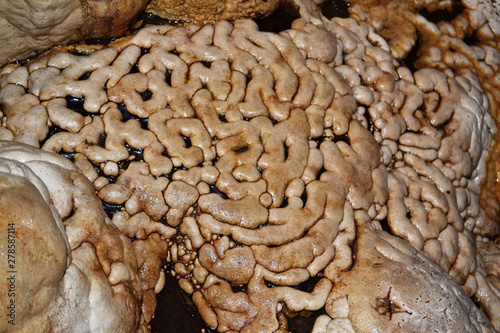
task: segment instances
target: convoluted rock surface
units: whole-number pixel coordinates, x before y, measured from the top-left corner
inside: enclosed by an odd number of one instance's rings
[[[339,275],[334,282],[335,287],[326,304],[326,310],[334,319],[324,315],[317,320],[313,332],[417,332],[421,331],[442,332],[495,332],[486,318],[456,283],[454,279],[448,275],[426,256],[416,250],[407,243],[384,232],[365,228],[360,225],[356,251],[356,262],[350,270]],[[430,303],[433,310],[429,311]]]
[[[137,262],[130,240],[119,232],[109,221],[88,179],[68,160],[58,155],[42,151],[28,145],[6,141],[0,141],[0,218],[2,239],[7,240],[0,247],[3,267],[10,267],[9,272],[2,272],[1,303],[14,301],[13,317],[7,317],[7,310],[2,315],[0,327],[3,332],[112,332],[138,331],[144,322],[141,313],[142,292],[137,272]]]
[[[324,17],[313,2],[299,1],[300,18],[279,34],[261,31],[252,20],[222,21],[209,25],[151,26],[89,54],[77,47],[57,48],[23,66],[9,64],[0,73],[1,139],[21,142],[68,157],[85,174],[112,217],[112,223],[128,237],[137,256],[145,322],[150,321],[157,291],[161,290],[164,257],[181,287],[189,294],[207,325],[220,332],[288,332],[287,315],[324,310],[314,326],[314,332],[391,332],[427,329],[458,332],[494,332],[500,328],[499,247],[493,240],[498,236],[498,226],[479,205],[480,186],[486,174],[486,156],[497,126],[489,112],[492,104],[474,71],[457,72],[435,68],[408,69],[373,26],[361,20]]]
[[[391,53],[396,59],[410,63],[417,68],[435,68],[450,76],[472,76],[476,78],[487,96],[490,105],[489,110],[498,123],[500,119],[498,112],[500,101],[499,69],[500,59],[499,47],[500,33],[500,12],[497,1],[479,1],[465,0],[460,3],[448,1],[419,1],[383,2],[356,0],[350,9],[352,16],[359,22],[367,22],[379,33],[388,40]],[[486,180],[482,187],[481,203],[489,217],[498,222],[500,207],[499,166],[500,144],[490,150],[490,155]],[[498,142],[498,133],[494,140]]]
[[[211,22],[219,20],[231,20],[245,18],[252,18],[266,16],[275,11],[283,0],[254,0],[250,1],[228,0],[204,0],[200,1],[192,0],[152,0],[149,4],[146,10],[148,12],[169,20],[196,23]]]
[[[0,67],[10,61],[20,60],[46,50],[54,45],[78,41],[93,38],[108,38],[121,36],[128,30],[129,26],[144,9],[149,0],[128,0],[124,1],[110,0],[87,0],[83,1],[71,0],[67,1],[55,0],[45,0],[41,1],[25,0],[18,1],[4,0],[0,2],[0,29],[2,33],[0,37]]]

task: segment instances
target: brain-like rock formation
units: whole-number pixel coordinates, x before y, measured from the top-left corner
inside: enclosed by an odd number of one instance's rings
[[[498,226],[479,205],[480,186],[485,177],[487,150],[496,131],[489,98],[474,71],[456,72],[434,68],[409,69],[374,27],[360,19],[325,18],[313,1],[296,1],[301,13],[290,29],[278,33],[262,32],[252,20],[222,21],[208,25],[150,26],[91,53],[78,46],[56,48],[24,65],[5,65],[0,75],[1,139],[20,142],[68,157],[89,179],[117,229],[130,238],[137,260],[137,270],[142,296],[142,324],[152,320],[156,293],[162,288],[164,259],[181,287],[191,297],[206,325],[220,332],[288,332],[287,316],[324,309],[314,326],[313,332],[371,332],[383,327],[384,332],[431,330],[462,332],[493,332],[500,327],[500,292]],[[80,233],[65,226],[69,238]]]
[[[386,10],[389,3],[360,0],[355,0],[350,10],[354,18],[359,22],[367,22],[388,41],[391,53],[398,61],[410,62],[417,68],[435,68],[448,75],[470,76],[471,73],[480,83],[490,105],[489,110],[498,123],[500,116],[498,112],[500,101],[498,92],[500,88],[498,75],[500,59],[499,47],[500,33],[500,11],[497,2],[464,0],[461,4],[448,1],[411,1],[394,2],[389,6],[391,10]],[[499,144],[490,150],[487,175],[481,196],[481,203],[489,217],[496,220],[500,210],[500,192],[497,174],[500,169],[499,160]],[[498,133],[494,139],[498,142]]]

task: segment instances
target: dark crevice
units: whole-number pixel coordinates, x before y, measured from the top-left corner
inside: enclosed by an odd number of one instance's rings
[[[294,287],[296,289],[300,290],[304,292],[311,293],[316,285],[322,278],[321,276],[314,276],[316,277],[312,277],[300,284]]]
[[[79,81],[86,80],[89,78],[92,72],[91,71],[87,71],[89,72],[86,72],[79,77],[78,79]]]
[[[75,156],[76,152],[70,152],[60,151],[58,154],[72,161],[73,163],[74,159],[74,154]]]
[[[123,102],[118,104],[118,108],[122,114],[122,122],[127,122],[128,120],[133,119],[139,122],[141,126],[141,128],[147,130],[148,128],[148,118],[140,118],[135,116],[129,112],[125,104]]]
[[[160,223],[164,225],[167,225],[168,227],[168,221],[167,223],[166,215],[164,215],[160,218],[159,223]]]
[[[125,205],[117,205],[108,203],[104,201],[102,201],[104,210],[109,218],[112,219],[113,215],[117,212],[121,210],[124,206]]]
[[[167,85],[171,86],[171,78],[172,70],[167,69],[165,74],[165,78]]]
[[[288,203],[288,197],[284,197],[282,203],[281,201],[281,206],[280,204],[279,208],[283,208],[287,207]]]
[[[185,23],[187,23],[186,22],[179,20],[171,20],[165,19],[150,13],[144,12],[140,13],[142,14],[138,17],[137,23],[138,22],[132,29],[132,33],[133,32],[137,31],[149,25],[181,25]]]
[[[86,56],[91,53],[90,52],[78,49],[78,47],[74,48],[72,48],[68,49],[68,52],[73,55],[80,56]]]
[[[244,247],[247,245],[243,245],[243,244],[236,241],[234,239],[231,235],[227,235],[228,238],[230,242],[231,243],[235,246],[233,247]],[[247,287],[241,286],[241,288],[245,288]]]
[[[105,174],[103,170],[103,169],[96,165],[94,165],[94,168],[98,175],[98,177],[103,177],[107,179],[110,184],[116,183],[117,177],[118,176],[113,176]],[[119,161],[118,166],[119,164],[119,168],[122,164]],[[108,203],[107,203],[109,205],[113,205]],[[122,206],[124,205],[119,205]],[[105,209],[106,211],[106,208]],[[114,212],[113,213],[114,215]],[[109,216],[109,213],[108,214]]]
[[[407,310],[403,307],[393,301],[391,295],[392,287],[390,287],[386,297],[377,297],[376,302],[375,310],[382,316],[386,316],[390,322],[394,314],[403,313],[410,315],[413,313]]]
[[[471,46],[469,47],[475,46],[480,44],[480,40],[477,37],[475,33],[473,34],[467,35],[463,40],[466,45]]]
[[[449,126],[452,122],[453,121],[453,117],[449,117],[445,122],[440,125],[437,126],[437,128],[445,130],[444,131],[446,136],[448,136],[454,133],[455,131],[455,126]],[[439,109],[439,108],[440,107],[436,108]]]
[[[97,145],[101,147],[105,147],[105,144],[107,136],[105,133],[102,133],[99,138],[99,140],[97,144]]]
[[[182,136],[183,139],[185,144],[185,147],[188,148],[192,147],[192,143],[190,138],[187,136]]]
[[[169,20],[165,19],[150,13],[144,12],[140,13],[142,14],[138,17],[138,22],[139,22],[133,29],[134,31],[139,30],[146,26],[147,25],[162,25],[169,24]]]
[[[473,302],[476,306],[479,309],[484,312],[486,312],[482,302],[476,297],[471,297],[471,298]]]
[[[457,18],[463,11],[463,7],[459,3],[455,2],[452,4],[452,8],[445,9],[441,9],[430,11],[426,8],[420,10],[419,14],[426,18],[430,22],[436,24],[443,21],[450,22]]]
[[[74,206],[73,208],[69,214],[69,215],[65,217],[65,221],[71,221],[71,220],[74,216],[74,215],[76,212],[76,210]]]
[[[136,149],[129,146],[127,142],[125,145],[125,146],[127,149],[129,153],[129,154],[134,156],[134,159],[131,161],[139,161],[143,160],[143,150],[141,149]]]
[[[320,167],[322,168],[318,171],[316,178],[318,180],[319,180],[322,174],[326,172],[326,169],[324,167]]]
[[[379,221],[380,225],[381,223],[382,230],[387,231],[385,232],[391,233],[391,230],[389,225],[388,222],[387,218],[383,218],[385,219]]]
[[[136,73],[140,73],[139,68],[138,69],[139,62],[137,61],[131,69],[130,72],[131,74]],[[141,48],[141,57],[146,54],[149,53],[149,49]]]
[[[348,137],[348,135],[347,133],[342,135],[337,135],[335,136],[333,141],[336,142],[343,142],[348,144],[349,145],[350,145],[350,141]]]
[[[403,64],[409,69],[412,73],[416,71],[416,69],[415,64],[419,57],[420,43],[420,38],[417,38],[416,41],[415,45],[413,47],[404,59],[402,59]]]
[[[173,167],[170,173],[164,176],[166,177],[171,181],[174,179],[172,178],[175,173],[176,172],[180,170],[189,170],[186,167],[183,166],[179,167]],[[170,157],[167,152],[166,149],[162,155],[166,157]]]
[[[67,104],[66,106],[67,108],[80,114],[83,116],[92,116],[92,114],[88,112],[84,109],[84,105],[85,99],[84,97],[77,97],[68,95],[65,98]]]
[[[118,38],[92,38],[84,41],[83,44],[90,45],[101,45],[105,46],[116,40]],[[79,55],[87,55],[87,53],[79,52],[78,56]]]
[[[216,331],[207,327],[201,318],[190,296],[179,287],[175,278],[166,270],[165,279],[165,285],[163,289],[157,296],[157,306],[154,317],[150,324],[152,333],[176,333],[180,332],[187,333],[199,333],[204,331],[206,333],[215,333]]]
[[[231,288],[233,293],[244,292],[246,292],[246,285],[236,286],[238,285],[231,284]]]
[[[312,331],[317,318],[322,315],[327,313],[324,307],[317,311],[303,311],[292,317],[288,318],[288,331],[296,333],[308,333]]]
[[[318,148],[319,146],[320,148],[321,143],[326,140],[324,136],[319,136],[321,137],[314,137],[309,140],[316,142]]]
[[[210,185],[210,193],[214,193],[218,194],[221,198],[226,199],[228,199],[227,195],[221,191],[214,185]]]
[[[234,152],[239,153],[243,153],[249,150],[251,148],[248,146],[244,146],[240,147],[236,149],[234,149]]]
[[[136,73],[140,73],[140,72],[138,68],[138,63],[139,62],[135,63],[133,67],[131,69],[129,73],[132,74]]]
[[[277,286],[271,282],[267,281],[265,281],[266,286],[269,288],[274,288]]]
[[[219,114],[218,117],[220,121],[226,123],[228,122],[226,118],[225,113],[221,113],[223,114]]]
[[[119,103],[118,106],[119,111],[122,113],[122,122],[126,122],[128,120],[133,118],[133,116],[128,110],[125,104],[122,102],[123,103]]]
[[[47,141],[49,139],[54,135],[62,131],[61,130],[59,127],[55,126],[51,126],[50,128],[49,126],[49,131],[45,139],[40,142],[40,147],[44,147],[43,146]]]
[[[288,320],[288,331],[296,333],[306,333],[311,332],[314,326],[316,319],[321,315],[326,313],[324,308],[317,311],[303,311],[297,312],[289,310],[285,305],[283,308],[283,312]],[[311,293],[314,289],[317,284],[322,278],[321,276],[315,276],[302,283],[294,288],[304,292]]]
[[[308,198],[306,188],[305,188],[301,196],[301,199],[304,204],[306,203]]]
[[[84,102],[84,97],[76,97],[67,95],[65,99],[66,99],[67,103],[67,107],[72,110],[77,111],[84,110],[83,106]]]
[[[323,3],[320,7],[323,15],[329,19],[331,19],[335,17],[344,18],[348,18],[349,16],[349,9],[350,5],[347,1],[337,0],[328,0]]]
[[[13,60],[13,64],[16,64],[22,66],[26,65],[26,64],[38,56],[39,55],[35,55],[27,58],[14,61]]]
[[[151,91],[152,90],[146,89],[145,91],[141,92],[140,93],[141,97],[143,101],[147,101],[151,99],[153,94]]]
[[[364,116],[367,122],[367,127],[368,131],[373,134],[375,131],[375,126],[372,118],[367,109],[364,114]]]
[[[285,1],[282,1],[280,6],[276,10],[275,12],[268,16],[260,19],[255,19],[260,31],[272,32],[277,33],[291,28],[291,25],[294,20],[300,17],[299,13],[298,8],[293,8],[290,4]]]
[[[289,153],[289,148],[284,142],[283,146],[284,152],[284,160],[286,161],[288,159]]]

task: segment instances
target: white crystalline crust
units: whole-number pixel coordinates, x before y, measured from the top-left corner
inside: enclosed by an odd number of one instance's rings
[[[497,271],[498,247],[487,239],[498,235],[498,230],[479,205],[479,185],[484,176],[485,153],[496,130],[488,99],[477,77],[471,71],[460,75],[428,67],[412,72],[393,57],[388,42],[369,25],[349,19],[323,17],[312,2],[299,3],[301,16],[289,29],[278,34],[259,31],[255,21],[244,20],[200,26],[151,26],[88,55],[57,48],[23,66],[6,66],[0,76],[1,138],[30,144],[43,150],[68,155],[93,184],[99,198],[109,206],[118,207],[111,223],[132,240],[144,302],[153,300],[162,283],[161,256],[166,257],[180,286],[191,296],[206,324],[220,332],[287,332],[285,313],[326,309],[316,323],[314,332],[395,332],[404,327],[411,331],[417,327],[457,332],[493,332],[500,327],[500,295]],[[143,317],[149,322],[155,302],[143,305]],[[307,291],[296,288],[307,281],[315,286]],[[90,251],[82,245],[73,251]],[[73,231],[65,227],[70,240]]]

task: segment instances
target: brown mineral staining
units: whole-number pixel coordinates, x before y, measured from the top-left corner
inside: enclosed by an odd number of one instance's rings
[[[143,240],[137,240],[132,243],[134,250],[137,256],[138,272],[143,292],[142,307],[142,311],[146,323],[149,323],[154,315],[154,312],[156,308],[156,293],[158,292],[157,288],[162,289],[162,274],[164,274],[162,269],[167,253],[168,247],[167,243],[163,241],[158,232],[151,232],[149,236]],[[133,225],[135,221],[129,221],[129,225]]]
[[[136,254],[129,239],[113,226],[103,210],[101,202],[96,196],[91,184],[70,161],[60,156],[27,145],[3,140],[0,144],[1,203],[2,207],[1,221],[6,233],[9,224],[14,225],[16,241],[15,268],[18,279],[16,283],[16,331],[23,332],[41,331],[64,332],[70,330],[94,331],[96,327],[105,331],[142,330],[144,320],[141,312],[142,292],[137,271]],[[6,320],[2,329],[8,330],[10,325]],[[2,253],[7,253],[7,248],[2,248]],[[22,208],[29,203],[29,209]],[[8,299],[6,294],[1,299]]]
[[[226,0],[204,0],[200,1],[192,0],[152,0],[146,9],[147,12],[175,22],[181,21],[193,23],[204,23],[222,20],[231,20],[247,18],[254,18],[266,16],[276,10],[282,0],[254,0],[248,1]]]
[[[222,21],[207,25],[151,26],[89,54],[72,54],[70,48],[56,48],[24,65],[6,65],[0,75],[1,139],[19,141],[73,158],[65,168],[76,170],[75,164],[94,185],[80,180],[50,197],[64,223],[72,255],[96,256],[83,266],[102,270],[103,285],[130,284],[138,320],[128,330],[144,329],[153,316],[156,294],[164,286],[166,261],[181,288],[191,297],[206,325],[220,332],[287,332],[286,313],[325,311],[316,321],[312,332],[365,332],[376,326],[391,331],[420,329],[465,332],[493,332],[500,327],[498,250],[498,224],[491,218],[495,200],[480,206],[480,188],[486,174],[487,151],[495,134],[496,80],[498,70],[494,20],[471,3],[450,22],[432,23],[416,10],[447,10],[449,2],[352,2],[350,18],[325,18],[314,2],[296,1],[301,17],[279,34],[260,31],[253,20]],[[96,200],[79,200],[73,189],[77,185],[97,194],[113,217],[107,218]],[[402,65],[419,37],[421,50],[414,69]],[[464,38],[476,34],[482,43],[478,46],[465,45]],[[54,177],[54,184],[67,184],[68,177]],[[111,302],[110,307],[127,315],[128,311]],[[79,223],[86,220],[101,221],[93,226]],[[135,266],[124,259],[128,256],[136,258]],[[432,44],[430,36],[437,37],[441,44]],[[14,149],[0,156],[14,156]],[[78,108],[69,101],[79,100]]]
[[[30,170],[12,162],[8,165],[6,160],[1,159],[0,185],[1,189],[0,196],[1,209],[0,220],[2,224],[1,233],[5,240],[10,239],[2,247],[2,253],[8,258],[11,265],[10,273],[3,273],[1,300],[15,299],[14,309],[14,322],[23,328],[23,323],[33,319],[31,314],[39,314],[43,317],[48,315],[48,310],[54,298],[58,298],[58,285],[66,270],[70,258],[66,237],[62,235],[59,217],[52,211],[47,202],[47,193],[41,193],[29,179],[37,177]],[[51,328],[48,322],[42,326],[34,327],[30,325],[32,330],[38,329],[45,330]],[[6,319],[1,325],[2,330],[7,330],[10,325]],[[9,172],[11,168],[18,168],[17,175]],[[24,178],[22,173],[27,174]]]

